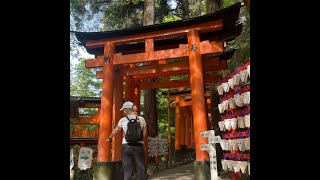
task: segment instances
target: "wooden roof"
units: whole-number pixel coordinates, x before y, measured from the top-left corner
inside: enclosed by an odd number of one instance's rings
[[[74,32],[81,45],[85,46],[88,53],[96,55],[103,55],[103,47],[86,47],[86,41],[99,40],[103,39],[105,40],[123,37],[123,36],[134,35],[165,30],[189,26],[218,20],[222,20],[223,26],[221,30],[212,32],[206,32],[200,33],[200,40],[206,40],[212,37],[219,37],[219,40],[227,41],[233,39],[241,33],[242,28],[242,24],[239,24],[237,21],[241,5],[240,2],[233,5],[223,9],[214,13],[209,14],[193,18],[171,22],[139,27],[111,31],[93,32]],[[154,50],[161,50],[164,46],[172,48],[179,46],[179,44],[187,44],[187,37],[174,37],[170,38],[154,39]],[[128,50],[138,52],[143,52],[145,48],[145,42],[136,42],[134,43],[120,44],[115,47],[115,53],[120,52],[124,52]]]
[[[77,107],[82,108],[97,108],[101,106],[101,98],[99,97],[86,97],[74,96],[70,96],[70,104],[77,104]]]

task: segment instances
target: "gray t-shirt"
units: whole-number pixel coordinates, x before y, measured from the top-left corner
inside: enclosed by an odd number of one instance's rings
[[[123,129],[124,134],[126,133],[127,129],[127,125],[129,121],[127,118],[127,117],[124,117],[120,119],[118,123],[118,126]],[[142,130],[145,125],[146,127],[146,122],[144,118],[142,116],[138,116],[138,122],[140,122],[141,130]],[[129,120],[130,119],[135,119],[136,117],[136,115],[128,115]],[[122,144],[127,144],[127,143],[125,139],[125,135],[123,135]],[[143,141],[140,141],[138,142],[143,144]]]

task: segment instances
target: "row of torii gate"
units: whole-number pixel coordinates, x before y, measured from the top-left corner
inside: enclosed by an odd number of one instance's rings
[[[101,114],[98,143],[98,165],[100,162],[100,174],[98,179],[106,179],[109,171],[110,163],[121,160],[121,147],[122,133],[118,133],[111,144],[105,141],[122,116],[122,112],[119,111],[124,101],[133,101],[140,113],[140,90],[159,88],[180,89],[191,89],[191,98],[181,99],[179,94],[170,96],[176,101],[175,132],[175,150],[179,150],[182,143],[190,147],[194,145],[196,157],[195,165],[195,178],[200,179],[210,172],[204,167],[208,157],[208,153],[200,150],[200,145],[208,143],[206,138],[200,138],[200,132],[208,131],[208,108],[205,93],[205,85],[211,85],[221,80],[221,75],[215,75],[214,71],[227,69],[227,61],[233,54],[234,50],[226,51],[226,41],[232,40],[241,33],[242,24],[237,22],[241,5],[240,2],[214,13],[190,19],[129,29],[100,32],[75,32],[76,37],[89,53],[95,55],[95,59],[86,60],[85,64],[86,68],[98,68],[96,76],[102,79]],[[186,79],[178,80],[170,80],[169,76],[188,75]],[[145,79],[157,78],[164,77],[161,82],[145,82]],[[181,113],[187,120],[180,118]],[[194,133],[189,133],[191,128]],[[193,124],[190,123],[193,118]]]

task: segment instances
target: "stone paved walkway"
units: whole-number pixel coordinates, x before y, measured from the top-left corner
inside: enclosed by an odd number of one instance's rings
[[[174,180],[172,179],[179,180],[194,180],[194,171],[193,162],[188,164],[187,164],[170,169],[169,169],[159,172],[152,176],[147,179],[154,180]]]
[[[159,172],[153,175],[148,178],[150,180],[195,180],[194,174],[194,170],[193,163],[194,162],[187,164],[173,168],[162,171]],[[225,173],[224,173],[220,175],[219,176],[219,180],[231,180],[231,177]],[[248,177],[246,178],[243,179],[249,180],[250,178]]]

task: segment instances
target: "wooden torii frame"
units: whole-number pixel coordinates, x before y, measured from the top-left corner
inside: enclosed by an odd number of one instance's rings
[[[177,159],[176,156],[174,161],[189,160],[190,156],[187,152],[191,152],[194,148],[193,125],[192,120],[192,103],[191,88],[188,86],[185,87],[173,88],[167,91],[161,93],[166,96],[169,94],[168,101],[170,108],[175,108],[175,125],[176,129],[175,134],[175,155],[180,154]],[[211,108],[217,108],[215,107],[211,107],[211,92],[210,94],[211,85],[206,87],[205,95],[207,111],[208,116],[212,118],[211,113]],[[227,60],[233,56],[235,49],[229,49],[223,53],[210,58],[216,58],[217,62]],[[212,119],[208,117],[207,122],[208,129],[212,129]],[[169,163],[171,158],[169,153]],[[219,66],[217,63],[215,67]],[[168,128],[170,128],[170,124],[169,124]],[[184,159],[178,159],[182,157]]]
[[[106,139],[118,122],[122,115],[119,110],[124,100],[128,100],[133,101],[140,109],[140,90],[154,88],[169,88],[191,86],[193,120],[194,124],[194,133],[196,157],[195,168],[195,176],[201,176],[207,173],[202,167],[208,159],[207,152],[201,151],[200,144],[207,144],[206,138],[200,138],[200,132],[207,131],[206,112],[206,108],[204,94],[204,85],[207,83],[213,83],[219,81],[222,77],[205,73],[221,70],[228,68],[226,60],[211,56],[225,53],[225,42],[233,39],[241,33],[242,25],[237,23],[241,3],[237,3],[229,7],[221,10],[215,13],[187,20],[121,30],[100,32],[74,32],[77,38],[86,49],[88,53],[95,55],[95,59],[87,60],[85,64],[87,68],[100,68],[103,70],[97,71],[97,78],[102,78],[101,117],[99,129],[98,150],[98,162],[105,162],[121,160],[121,132],[113,140],[112,147],[113,151],[111,157],[111,143],[105,143]],[[178,75],[189,74],[189,79],[182,80],[170,81],[166,77],[162,82],[146,83],[142,80],[152,78]],[[125,88],[122,86],[125,79]],[[143,64],[150,61],[149,65]],[[125,96],[123,99],[123,92],[125,92]]]
[[[185,89],[190,89],[190,87],[184,87],[180,90],[181,88],[177,90],[174,88],[162,93],[164,95],[168,96],[168,104],[169,108],[175,108],[175,127],[176,131],[175,132],[175,161],[180,161],[187,158],[189,159],[190,157],[187,152],[189,152],[195,147],[194,144],[193,124],[192,121],[193,118],[192,113],[192,100],[191,91]],[[210,91],[206,90],[205,92],[206,106],[208,110],[211,104],[210,99]],[[169,162],[171,159],[171,154],[169,154]],[[168,128],[170,128],[170,124],[169,124]],[[182,157],[183,159],[178,159]],[[168,118],[169,120],[169,115]]]

